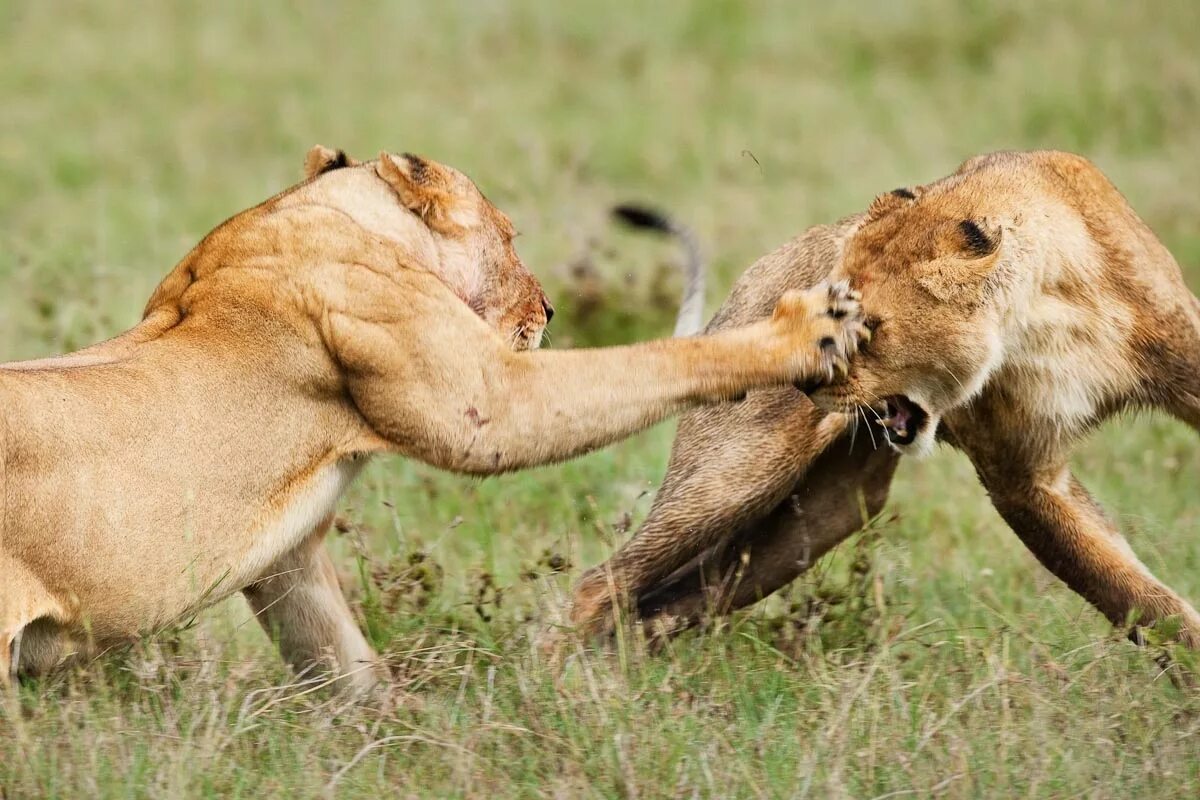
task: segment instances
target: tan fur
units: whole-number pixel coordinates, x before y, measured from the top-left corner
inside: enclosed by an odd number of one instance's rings
[[[853,293],[833,286],[783,297],[769,320],[718,335],[593,351],[535,352],[551,310],[540,286],[514,253],[512,225],[462,173],[428,160],[388,154],[360,164],[329,148],[314,148],[304,163],[307,181],[231,219],[210,233],[159,285],[137,327],[107,342],[61,357],[0,366],[0,677],[48,669],[67,654],[137,637],[240,590],[296,667],[330,664],[364,687],[379,679],[379,666],[339,591],[335,572],[321,544],[335,503],[371,453],[396,452],[450,470],[483,475],[561,460],[616,440],[686,408],[764,386],[826,378],[841,370],[864,332]]]
[[[1080,156],[1053,152],[995,154],[970,160],[951,176],[927,186],[881,195],[864,214],[812,231],[752,266],[709,330],[758,319],[778,294],[826,279],[847,279],[859,290],[876,335],[852,363],[848,380],[819,389],[812,397],[818,407],[849,413],[824,416],[809,401],[777,389],[760,391],[726,414],[716,407],[693,411],[682,419],[666,479],[640,532],[607,563],[586,574],[576,590],[573,619],[588,632],[611,625],[610,586],[659,626],[673,629],[699,621],[703,613],[743,606],[785,585],[883,506],[898,452],[928,453],[936,436],[967,453],[1000,513],[1041,562],[1117,624],[1147,625],[1174,615],[1184,642],[1200,646],[1200,614],[1147,571],[1067,466],[1071,447],[1100,421],[1123,409],[1160,408],[1200,428],[1200,305],[1186,288],[1176,262],[1099,170]],[[899,394],[915,400],[930,414],[928,423],[908,446],[872,448],[884,431],[869,425],[884,399]]]

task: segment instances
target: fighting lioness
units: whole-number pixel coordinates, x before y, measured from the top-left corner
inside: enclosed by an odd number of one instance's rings
[[[1182,642],[1200,646],[1200,614],[1149,573],[1067,466],[1073,444],[1104,419],[1124,409],[1158,408],[1200,428],[1200,304],[1184,284],[1177,263],[1101,172],[1083,157],[1057,152],[996,153],[969,160],[947,179],[878,196],[866,213],[811,230],[751,266],[707,329],[712,333],[764,317],[780,294],[828,279],[848,279],[859,292],[875,337],[851,365],[849,378],[820,389],[809,400],[789,387],[756,391],[742,404],[706,407],[683,416],[665,480],[641,529],[610,561],[586,574],[576,588],[571,617],[586,631],[601,631],[612,623],[611,593],[630,600],[641,617],[668,631],[694,623],[711,609],[719,612],[754,602],[788,583],[883,507],[899,453],[927,453],[937,438],[966,452],[1000,514],[1042,563],[1118,625],[1144,625],[1174,615]],[[875,448],[873,431],[853,432],[859,420],[876,427],[892,447]]]
[[[306,181],[229,220],[205,237],[156,288],[137,327],[109,341],[66,356],[0,366],[0,680],[52,666],[66,653],[133,637],[241,590],[292,664],[305,667],[332,653],[334,666],[360,687],[374,683],[378,667],[339,590],[332,562],[321,545],[337,498],[373,453],[397,452],[458,473],[491,474],[564,459],[616,440],[683,409],[766,386],[832,377],[865,334],[853,293],[841,286],[783,297],[771,319],[712,336],[587,351],[534,352],[552,310],[538,283],[515,255],[512,224],[464,175],[449,167],[405,154],[359,164],[338,151],[316,147],[307,155]]]

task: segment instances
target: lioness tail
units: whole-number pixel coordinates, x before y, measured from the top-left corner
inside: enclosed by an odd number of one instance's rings
[[[633,204],[620,204],[611,209],[614,218],[632,227],[656,232],[677,239],[684,250],[684,285],[674,333],[676,337],[689,336],[699,332],[703,326],[706,273],[706,266],[698,240],[690,228],[672,219],[662,212],[646,207]]]

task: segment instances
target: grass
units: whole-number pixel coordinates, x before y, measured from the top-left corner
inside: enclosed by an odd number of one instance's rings
[[[808,226],[864,207],[877,192],[943,175],[969,154],[1007,147],[1055,147],[1087,153],[1112,176],[1200,285],[1200,61],[1194,49],[1200,6],[1182,0],[1147,4],[954,2],[799,4],[784,0],[638,3],[316,3],[101,4],[64,2],[0,6],[0,359],[64,352],[131,325],[158,279],[215,223],[295,180],[306,148],[317,141],[367,156],[381,148],[422,152],[466,169],[524,230],[520,249],[559,305],[554,345],[614,343],[670,333],[672,274],[661,246],[610,230],[602,211],[615,200],[651,199],[693,223],[712,247],[717,296],[752,259]],[[239,598],[215,607],[195,622],[86,667],[21,686],[20,706],[0,709],[0,793],[3,797],[982,797],[1183,797],[1200,795],[1200,695],[1161,676],[1149,654],[1122,642],[1088,606],[1042,570],[993,512],[964,458],[950,451],[902,466],[887,515],[784,596],[653,654],[631,636],[609,652],[577,651],[558,675],[530,643],[580,570],[602,559],[644,513],[665,465],[670,425],[573,463],[477,483],[397,460],[375,462],[342,504],[351,529],[331,542],[367,631],[394,669],[398,707],[383,712],[294,686]],[[1192,433],[1164,419],[1123,419],[1102,428],[1074,464],[1153,570],[1184,595],[1200,601],[1200,455]]]

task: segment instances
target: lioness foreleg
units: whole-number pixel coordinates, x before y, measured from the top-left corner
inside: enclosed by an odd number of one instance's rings
[[[861,434],[852,441],[847,435],[828,446],[804,473],[787,498],[766,517],[723,546],[705,555],[700,562],[676,574],[639,599],[639,614],[653,633],[670,633],[697,624],[709,613],[722,614],[757,602],[797,579],[828,551],[859,530],[883,509],[899,458],[895,451]]]
[[[1181,626],[1177,637],[1190,647],[1200,647],[1200,613],[1151,574],[1092,497],[1066,467],[1023,480],[982,478],[999,513],[1043,565],[1102,612],[1114,625],[1121,626],[1131,621],[1138,627],[1174,616]],[[1138,639],[1135,627],[1130,637]]]
[[[564,460],[618,440],[672,415],[696,406],[745,395],[748,390],[831,379],[869,333],[862,322],[854,292],[843,285],[785,294],[770,318],[704,336],[588,350],[513,352],[459,302],[449,303],[432,324],[414,327],[405,320],[377,321],[336,314],[330,315],[328,338],[345,375],[349,394],[372,431],[393,450],[448,470],[477,474],[492,474]]]
[[[337,670],[354,690],[366,691],[377,685],[384,676],[378,657],[364,638],[342,593],[333,562],[323,545],[325,525],[296,550],[279,559],[265,574],[263,578],[245,589],[244,593],[259,622],[276,641],[284,659],[302,675],[314,670]]]
[[[575,586],[570,619],[584,634],[601,633],[613,623],[613,601],[639,603],[644,593],[762,519],[783,502],[815,458],[848,424],[841,416],[825,417],[805,398],[791,388],[755,392],[740,404],[717,406],[692,411],[681,420],[667,475],[641,528],[608,561],[588,571]]]

